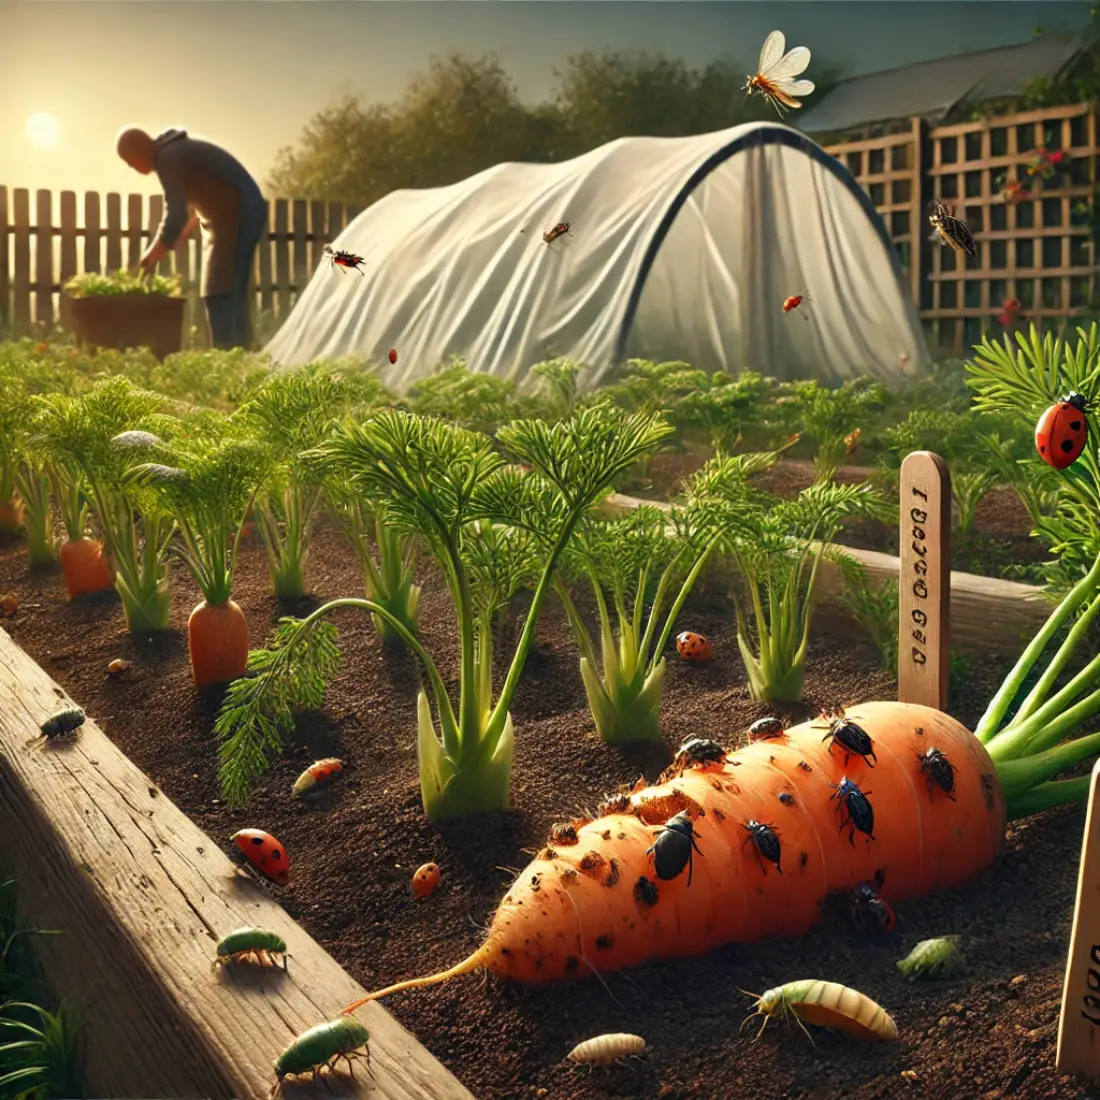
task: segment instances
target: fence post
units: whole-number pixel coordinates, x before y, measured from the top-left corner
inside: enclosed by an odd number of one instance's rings
[[[8,210],[7,187],[0,185],[0,333],[7,330],[10,317],[9,249],[8,248]]]
[[[911,121],[911,157],[910,254],[909,277],[911,294],[915,309],[919,312],[921,307],[923,272],[924,268],[923,259],[926,220],[924,216],[925,203],[924,154],[924,122],[919,116]]]

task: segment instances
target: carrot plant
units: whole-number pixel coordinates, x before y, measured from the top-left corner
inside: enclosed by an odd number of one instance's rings
[[[365,497],[345,471],[330,468],[321,482],[330,513],[348,540],[362,571],[366,596],[390,612],[387,617],[372,613],[372,622],[384,644],[391,647],[404,646],[403,635],[392,623],[395,619],[412,635],[418,635],[418,612],[421,590],[415,581],[415,571],[420,549],[417,538],[385,523],[381,511]]]
[[[623,518],[611,520],[590,518],[579,526],[576,540],[563,557],[563,567],[554,584],[581,652],[580,670],[591,712],[601,738],[610,743],[661,739],[659,712],[666,671],[665,649],[681,609],[701,573],[738,514],[707,494],[708,482],[735,477],[744,478],[773,464],[778,456],[765,454],[714,460],[688,483],[689,505],[666,512],[652,506],[642,506]],[[568,589],[566,579],[587,581],[595,599],[599,625],[599,651]]]
[[[499,426],[511,420],[518,412],[514,381],[494,375],[470,371],[463,360],[455,357],[439,371],[417,382],[410,388],[406,404],[411,411],[419,415],[446,418],[470,430],[493,434]]]
[[[744,432],[760,423],[767,399],[775,386],[775,380],[751,371],[745,371],[734,378],[719,372],[710,377],[706,386],[686,395],[680,403],[679,416],[688,425],[704,429],[709,435],[712,448],[717,455],[732,455],[744,439]]]
[[[513,747],[511,709],[540,614],[562,554],[585,513],[609,491],[612,481],[669,432],[659,417],[596,406],[554,425],[540,420],[517,420],[497,431],[498,442],[530,470],[527,474],[496,452],[493,439],[443,420],[389,409],[343,429],[317,449],[317,462],[342,471],[380,513],[383,522],[422,542],[437,561],[454,605],[460,661],[457,707],[438,668],[422,644],[391,611],[375,600],[355,598],[332,600],[301,621],[286,620],[273,650],[253,654],[249,665],[257,675],[232,684],[215,726],[223,741],[221,776],[227,799],[239,804],[293,722],[294,707],[318,704],[338,656],[326,616],[338,608],[355,607],[387,621],[420,660],[429,685],[418,696],[418,757],[423,806],[431,819],[508,807]],[[532,603],[499,692],[494,693],[491,658],[493,613],[530,577]]]
[[[197,430],[195,419],[171,443],[160,446],[155,460],[135,464],[126,472],[126,483],[149,491],[166,514],[173,516],[178,534],[169,551],[188,568],[204,598],[192,611],[187,628],[192,674],[198,688],[226,682],[242,674],[246,669],[250,641],[246,621],[240,608],[232,599],[232,582],[244,519],[270,471],[270,453],[256,440],[235,434],[229,424],[215,430],[208,419],[203,430]]]
[[[857,428],[865,428],[873,415],[886,404],[887,394],[882,386],[867,379],[857,379],[834,388],[825,387],[814,381],[801,381],[790,384],[788,414],[794,417],[799,430],[816,445],[813,461],[818,478],[832,479],[843,460],[848,447],[847,438]]]
[[[305,595],[305,569],[309,551],[310,533],[321,496],[321,482],[301,455],[320,443],[352,399],[353,388],[348,378],[315,366],[296,371],[269,375],[234,416],[248,427],[270,448],[275,468],[252,509],[265,546],[274,593],[280,599],[295,599]]]
[[[1086,574],[1100,549],[1100,444],[1094,412],[1100,400],[1100,331],[1094,322],[1087,331],[1079,328],[1073,340],[1048,332],[1040,337],[1033,324],[1027,334],[1016,332],[1014,345],[1006,335],[1002,344],[985,337],[966,366],[968,384],[975,393],[975,406],[981,413],[1014,412],[1020,424],[1032,427],[1045,409],[1072,390],[1084,395],[1089,403],[1092,430],[1082,456],[1063,472],[1050,471],[1034,452],[1024,462],[1039,484],[1055,485],[1053,514],[1039,518],[1035,531],[1057,557],[1057,563],[1048,570],[1048,589],[1053,596],[1070,590],[1077,579]]]
[[[52,394],[39,396],[39,409],[34,422],[34,439],[56,475],[59,502],[66,496],[70,519],[76,521],[81,514],[80,497],[87,494],[116,575],[115,580],[129,630],[135,634],[168,630],[170,615],[169,575],[165,553],[173,528],[172,518],[149,496],[127,482],[126,473],[134,458],[159,441],[155,433],[171,421],[162,413],[163,399],[138,387],[121,375],[97,381],[86,394],[75,396]]]
[[[15,484],[24,508],[23,524],[27,545],[29,563],[34,567],[56,562],[58,543],[55,535],[51,503],[51,480],[48,468],[42,459],[25,452],[15,474]]]
[[[896,507],[889,506],[879,492],[868,485],[840,484],[821,479],[791,499],[780,499],[733,481],[726,489],[727,499],[738,512],[738,525],[724,544],[739,573],[744,591],[734,597],[737,620],[737,638],[754,700],[792,702],[800,699],[812,619],[815,584],[822,559],[836,556],[832,542],[847,517],[882,519],[896,516]]]

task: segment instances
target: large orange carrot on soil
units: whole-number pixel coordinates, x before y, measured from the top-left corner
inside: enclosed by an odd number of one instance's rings
[[[212,604],[204,600],[193,609],[188,621],[188,646],[194,683],[200,688],[237,679],[244,675],[247,669],[250,635],[246,619],[239,606],[231,599],[224,603]]]
[[[84,537],[61,544],[59,558],[70,598],[76,598],[82,595],[108,590],[114,588],[114,577],[104,557],[102,544],[97,540]]]

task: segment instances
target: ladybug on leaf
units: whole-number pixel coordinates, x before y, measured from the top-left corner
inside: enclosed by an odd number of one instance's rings
[[[1059,470],[1065,469],[1077,460],[1084,451],[1088,436],[1088,428],[1086,414],[1088,403],[1085,397],[1078,393],[1072,392],[1047,409],[1039,419],[1035,431],[1035,443],[1039,456],[1052,467]]]

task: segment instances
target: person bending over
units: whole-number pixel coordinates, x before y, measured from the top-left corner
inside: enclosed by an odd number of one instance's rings
[[[217,348],[246,347],[251,343],[248,288],[255,252],[267,224],[267,205],[255,180],[231,154],[213,143],[189,137],[184,129],[169,129],[154,139],[141,128],[128,127],[118,133],[117,153],[132,168],[145,175],[156,171],[164,193],[166,210],[154,239],[139,261],[142,270],[150,270],[201,222],[205,257],[200,291],[205,309],[211,345]]]

